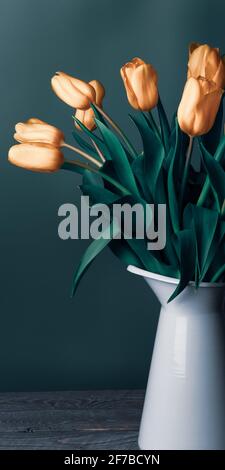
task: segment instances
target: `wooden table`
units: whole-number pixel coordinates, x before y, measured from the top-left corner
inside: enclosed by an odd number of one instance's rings
[[[99,449],[116,450],[132,450],[137,449],[137,438],[144,397],[144,392],[140,390],[108,391],[76,391],[17,393],[0,393],[0,449],[58,449],[89,450]]]

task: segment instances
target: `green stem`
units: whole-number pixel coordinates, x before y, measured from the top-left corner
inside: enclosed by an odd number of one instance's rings
[[[217,281],[225,272],[225,264],[223,265],[222,265],[220,269],[215,273],[211,280],[211,282],[217,282]]]
[[[169,149],[169,145],[170,135],[171,131],[167,116],[163,105],[161,99],[159,95],[158,101],[157,108],[160,125],[161,129],[161,133],[164,146],[166,153],[168,153]]]
[[[112,119],[105,111],[95,104],[95,107],[98,111],[108,122],[111,126],[118,134],[124,142],[129,150],[132,157],[135,158],[137,157],[137,153],[135,149],[127,137],[121,129]]]
[[[190,165],[192,152],[193,146],[193,138],[191,135],[190,138],[189,143],[186,155],[186,158],[184,170],[183,177],[181,185],[180,196],[180,202],[179,200],[180,208],[180,213],[182,210],[183,202],[186,186],[188,178]]]
[[[90,171],[97,174],[107,181],[115,187],[125,196],[125,195],[129,195],[131,194],[127,188],[126,188],[107,174],[92,167],[84,163],[77,161],[71,161],[65,160],[63,165],[62,165],[61,169],[64,169],[77,172],[76,171],[76,167],[89,170]]]
[[[93,157],[82,150],[78,148],[64,142],[62,145],[62,147],[65,147],[77,153],[87,160],[94,164],[100,168],[103,165]]]

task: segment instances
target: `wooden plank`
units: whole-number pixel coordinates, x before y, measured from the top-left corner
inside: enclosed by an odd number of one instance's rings
[[[15,411],[0,412],[0,432],[4,432],[6,433],[14,431],[19,432],[26,432],[27,430],[38,431],[72,431],[83,430],[89,431],[110,430],[119,431],[130,430],[132,431],[137,429],[142,411],[137,409],[125,410],[121,407],[121,409],[113,410],[112,409],[106,410],[89,410],[64,410],[34,411]]]
[[[104,449],[111,450],[116,449],[131,450],[137,449],[137,437],[143,404],[144,394],[143,390],[110,390],[102,391],[76,391],[4,393],[0,394],[0,449],[80,449],[85,450]]]
[[[46,450],[67,450],[65,449],[74,450],[133,450],[138,449],[137,444],[137,437],[138,433],[134,431],[125,432],[113,431],[106,432],[105,430],[101,432],[80,432],[75,434],[73,433],[57,433],[53,432],[44,434],[39,432],[27,435],[16,433],[0,433],[0,450],[4,449],[7,450],[27,450],[31,449]]]
[[[90,391],[72,391],[26,392],[18,392],[0,393],[0,411],[12,411],[45,410],[52,410],[80,409],[113,409],[124,408],[122,409],[138,408],[142,407],[144,398],[144,390],[102,390]]]

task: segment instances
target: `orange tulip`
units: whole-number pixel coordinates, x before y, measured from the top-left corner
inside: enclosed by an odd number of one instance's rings
[[[90,103],[95,101],[95,91],[93,87],[89,84],[83,81],[66,74],[63,72],[57,72],[57,74],[52,78],[51,83],[53,90],[58,97],[67,104],[73,108],[86,109],[90,108]]]
[[[181,101],[178,108],[178,120],[180,128],[186,133],[192,136],[196,136],[205,134],[212,128],[218,111],[223,91],[223,90],[219,88],[212,82],[210,82],[203,78],[196,79],[191,77],[187,81],[183,93]]]
[[[158,99],[157,74],[155,70],[151,64],[145,63],[142,59],[138,58],[134,58],[123,66],[120,71],[125,87],[127,95],[128,100],[131,106],[136,109],[144,111],[149,111],[157,105]]]
[[[76,118],[80,120],[89,130],[93,130],[96,126],[94,120],[94,112],[92,108],[90,107],[89,109],[85,110],[77,109],[76,114],[75,113]],[[95,80],[89,82],[90,85],[94,88],[95,92],[95,99],[94,103],[98,106],[102,108],[102,102],[105,95],[105,90],[103,86],[99,81]],[[75,126],[81,131],[80,126],[76,123],[75,122]]]
[[[20,123],[16,124],[15,128],[16,132],[14,135],[15,140],[21,143],[43,143],[52,145],[56,147],[60,147],[64,142],[64,135],[62,131],[55,127],[35,118],[32,118],[24,123]]]
[[[189,47],[189,56],[187,80],[183,93],[181,101],[178,108],[178,121],[180,126],[183,131],[191,136],[196,136],[206,134],[213,127],[220,104],[225,84],[225,64],[219,53],[219,49],[213,48],[207,45],[201,45],[194,43]]]
[[[193,43],[190,45],[189,52],[188,72],[187,76],[188,78],[192,77],[197,79],[201,77],[214,82],[217,88],[225,88],[225,66],[224,59],[220,55],[218,48],[213,48],[207,45],[201,45]]]
[[[8,159],[11,163],[17,166],[30,170],[38,172],[53,172],[59,170],[62,165],[64,161],[64,157],[62,152],[57,148],[47,144],[42,144],[23,143],[12,146],[9,151]]]

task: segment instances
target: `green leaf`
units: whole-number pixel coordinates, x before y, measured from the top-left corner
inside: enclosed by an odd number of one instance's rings
[[[224,278],[225,270],[225,264],[223,264],[213,276],[211,282],[215,282],[219,281],[223,276]]]
[[[121,199],[121,197],[117,194],[115,194],[107,189],[90,183],[85,183],[80,186],[80,187],[84,195],[88,195],[90,197],[92,204],[94,203],[106,204],[108,205],[113,203]]]
[[[214,238],[218,221],[218,212],[203,207],[199,207],[193,206],[194,216],[194,224],[196,236],[198,253],[198,258],[200,274],[200,278],[202,278],[208,258],[210,249]]]
[[[220,222],[217,226],[216,232],[215,234],[209,250],[207,259],[203,270],[201,276],[200,281],[204,280],[204,277],[207,275],[209,268],[211,272],[211,266],[213,262],[213,268],[220,266],[222,261],[224,257],[223,252],[221,249],[221,244],[225,243],[224,242],[225,230],[225,222],[221,221]],[[218,263],[217,261],[218,258]]]
[[[91,103],[91,108],[93,109],[95,116],[95,118],[102,122],[106,127],[108,127],[108,123],[107,122],[104,118],[103,116],[97,109],[93,103]]]
[[[146,270],[163,275],[172,277],[176,277],[178,273],[178,271],[171,266],[166,264],[160,260],[159,260],[147,249],[147,245],[146,240],[138,239],[132,238],[134,239],[128,239],[127,241],[128,243],[139,258],[144,266]]]
[[[202,280],[216,251],[217,246],[214,242],[218,224],[219,217],[217,212],[204,207],[198,207],[192,204],[188,204],[185,209],[184,214],[184,226],[187,227],[193,226],[196,241],[197,253],[197,261],[198,277],[198,281]]]
[[[176,168],[177,162],[180,152],[180,137],[177,120],[176,122],[176,138],[175,145],[171,159],[170,165],[168,173],[168,198],[170,214],[171,221],[174,233],[178,232],[180,227],[179,220],[178,199],[178,195],[176,189],[177,183],[178,183],[177,179],[178,177],[176,173]],[[176,185],[175,183],[176,180]]]
[[[73,118],[74,120],[85,133],[85,134],[97,144],[103,155],[107,160],[111,158],[106,145],[104,143],[101,138],[97,136],[94,132],[90,131],[80,120],[75,117],[77,116],[73,116]]]
[[[222,164],[223,164],[225,157],[225,135],[223,135],[219,143],[215,153],[214,156],[215,160],[216,160]]]
[[[99,158],[98,154],[88,142],[79,135],[79,132],[81,131],[73,131],[72,134],[75,140],[83,150],[85,150],[87,153],[95,158]]]
[[[120,260],[120,261],[124,263],[126,267],[129,265],[133,265],[140,268],[144,268],[143,264],[142,263],[134,251],[130,247],[125,239],[117,240],[115,239],[110,242],[109,247],[111,249],[115,256],[117,256]]]
[[[68,170],[79,174],[82,175],[84,174],[85,170],[87,170],[89,168],[87,164],[81,163],[81,165],[79,161],[79,165],[77,164],[66,161],[67,162],[64,162],[60,169],[64,170]]]
[[[88,184],[95,185],[103,187],[104,186],[103,183],[101,176],[99,173],[93,173],[93,172],[89,170],[85,170],[83,175],[83,179],[82,184],[84,185]]]
[[[129,191],[138,196],[139,196],[139,192],[136,183],[131,167],[126,154],[119,140],[113,133],[110,129],[109,129],[101,122],[96,119],[96,122],[101,133],[108,150],[113,161],[114,166],[117,176],[119,180]]]
[[[82,258],[74,275],[72,285],[72,289],[71,296],[74,295],[77,288],[82,277],[96,257],[96,256],[100,254],[105,247],[109,244],[113,237],[115,237],[120,231],[114,220],[110,226],[110,238],[104,238],[104,235],[108,235],[108,228],[100,238],[95,240],[89,245]]]
[[[146,180],[148,188],[153,197],[154,197],[155,190],[157,181],[165,156],[165,152],[162,144],[160,140],[157,136],[149,127],[146,121],[142,115],[137,115],[133,116],[130,116],[136,125],[140,133],[143,142],[144,154],[144,169],[146,176]]]
[[[213,126],[211,130],[206,134],[202,136],[202,141],[206,149],[210,153],[213,155],[215,152],[217,147],[220,140],[223,122],[223,97],[222,97],[218,112],[217,113],[215,121]]]
[[[205,148],[201,143],[201,146],[203,163],[208,175],[210,183],[216,202],[218,212],[220,212],[224,204],[225,198],[225,172],[219,162],[215,160]]]
[[[146,200],[149,203],[153,203],[153,200],[150,194],[148,187],[146,183],[146,175],[144,169],[144,155],[140,155],[133,161],[132,166],[132,170],[140,186],[143,196]]]
[[[130,195],[130,193],[127,188],[126,188],[117,181],[114,178],[100,170],[94,170],[96,169],[90,167],[86,164],[79,162],[75,163],[74,161],[72,162],[64,162],[64,163],[61,168],[62,169],[68,170],[83,175],[85,170],[88,170],[96,174],[100,174],[102,178],[110,184],[110,187],[113,187],[115,191],[116,190],[123,196]]]
[[[189,229],[184,229],[177,234],[179,251],[180,265],[180,282],[171,296],[168,301],[168,303],[174,299],[184,290],[187,285],[193,278],[195,269],[196,249],[195,241],[193,233],[193,230]]]
[[[171,132],[169,123],[167,117],[166,113],[163,106],[160,97],[158,101],[157,107],[159,118],[161,130],[161,133],[164,146],[166,153],[168,153],[170,146],[170,134]]]

